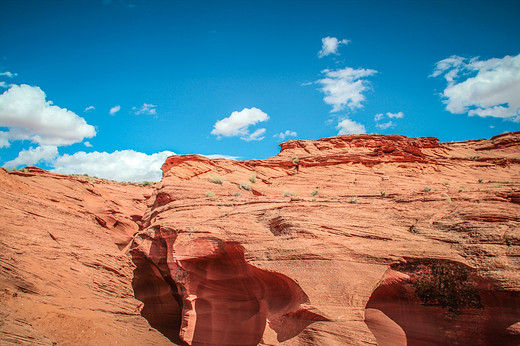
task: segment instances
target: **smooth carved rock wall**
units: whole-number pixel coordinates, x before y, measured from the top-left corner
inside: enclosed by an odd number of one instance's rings
[[[165,243],[168,270],[182,301],[181,339],[190,344],[328,344],[419,344],[431,342],[465,343],[476,335],[481,344],[494,344],[493,338],[505,344],[518,342],[519,309],[516,300],[520,286],[519,274],[520,212],[515,196],[520,192],[520,134],[506,134],[487,140],[440,144],[435,138],[412,139],[400,136],[345,136],[312,141],[291,141],[284,143],[280,154],[267,160],[246,161],[212,160],[196,155],[169,157],[163,167],[163,180],[157,185],[143,218],[143,230],[137,237],[133,249],[148,258],[150,244],[160,241]],[[477,287],[482,305],[456,308],[419,300],[410,272],[398,271],[416,261],[458,263],[468,269]],[[267,294],[271,285],[285,307],[273,316]],[[280,276],[285,278],[309,299],[298,300],[294,289],[284,290],[278,284]],[[493,282],[493,288],[479,286],[484,282]],[[473,327],[482,329],[481,334],[471,333]],[[489,301],[494,294],[504,298]],[[390,267],[396,275],[388,279]],[[503,314],[497,320],[488,317]],[[216,196],[207,197],[210,190]]]

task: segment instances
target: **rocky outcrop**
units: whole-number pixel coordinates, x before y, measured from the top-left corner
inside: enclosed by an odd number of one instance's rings
[[[440,344],[515,345],[520,344],[520,205],[520,133],[508,133],[488,139],[443,144],[434,138],[368,135],[332,137],[313,141],[291,141],[281,144],[281,153],[266,160],[234,161],[191,155],[169,157],[163,166],[163,180],[152,188],[103,182],[93,183],[32,168],[27,172],[0,172],[0,221],[1,227],[0,251],[1,316],[0,339],[3,343],[126,344],[260,345]]]

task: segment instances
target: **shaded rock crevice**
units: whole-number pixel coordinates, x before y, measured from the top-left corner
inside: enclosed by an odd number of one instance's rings
[[[496,282],[480,276],[476,270],[456,261],[437,259],[420,258],[409,259],[404,263],[393,265],[387,270],[380,282],[373,292],[365,308],[365,322],[376,338],[379,345],[417,345],[421,344],[484,345],[518,345],[520,341],[517,325],[520,318],[520,292],[502,289]]]
[[[177,233],[183,231],[156,227],[142,233],[137,237],[131,253],[135,266],[133,285],[136,298],[143,302],[142,315],[154,327],[175,343],[195,345],[257,345],[262,339],[267,323],[276,334],[279,342],[285,341],[297,335],[310,324],[317,321],[328,321],[317,312],[309,310],[309,298],[295,281],[283,274],[260,269],[246,262],[243,248],[238,242],[224,241],[215,237],[199,237],[186,242],[177,242]]]

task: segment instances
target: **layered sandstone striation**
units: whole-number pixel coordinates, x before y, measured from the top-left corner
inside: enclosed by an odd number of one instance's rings
[[[197,155],[171,156],[163,166],[163,180],[152,189],[108,183],[93,184],[69,177],[32,169],[27,173],[0,172],[2,233],[0,304],[6,307],[0,337],[5,342],[86,343],[158,344],[167,342],[195,345],[335,345],[358,344],[401,345],[434,344],[519,345],[520,336],[520,133],[507,133],[490,139],[441,144],[437,139],[371,135],[343,136],[310,141],[293,140],[281,144],[281,153],[267,160],[235,161],[205,158]]]

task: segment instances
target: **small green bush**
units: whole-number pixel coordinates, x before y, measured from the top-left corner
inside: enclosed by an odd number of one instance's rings
[[[239,192],[235,192],[234,194],[233,192],[233,196],[239,196],[243,195]]]
[[[247,191],[251,191],[251,186],[247,184],[243,183],[242,182],[239,186],[239,188]]]
[[[353,196],[355,197],[351,197],[350,202],[350,203],[354,204],[358,204],[358,201],[357,196]]]
[[[222,184],[222,178],[219,176],[213,176],[209,178],[209,181],[215,184],[223,185]]]
[[[452,201],[449,195],[446,194],[445,196],[446,198],[446,202],[450,203],[451,205]]]
[[[296,165],[300,164],[299,163],[299,158],[297,156],[293,156],[292,159],[293,163]]]
[[[257,178],[256,175],[252,175],[249,177],[249,181],[254,184],[257,182]]]
[[[318,195],[319,194],[319,190],[317,189],[316,189],[312,191],[310,195],[311,196],[313,197]]]
[[[382,197],[386,197],[387,195],[388,194],[384,191],[381,191],[380,194]]]
[[[206,193],[206,197],[211,198],[216,196],[214,192],[213,191],[209,191]]]
[[[290,192],[284,192],[284,196],[296,196],[296,195]]]
[[[154,184],[151,182],[147,181],[143,181],[143,182],[139,184],[139,185],[143,187],[147,186],[151,186]]]
[[[422,191],[425,192],[430,192],[432,190],[431,187],[427,186],[425,186]]]

